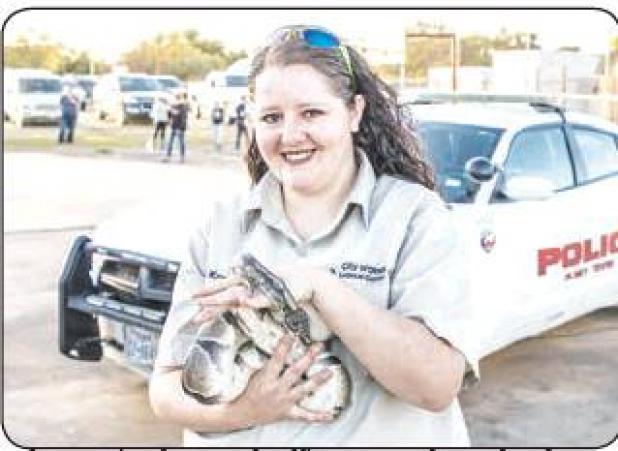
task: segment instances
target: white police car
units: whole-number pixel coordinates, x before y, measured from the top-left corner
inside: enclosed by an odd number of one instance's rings
[[[530,105],[462,104],[413,105],[410,109],[424,143],[427,155],[436,173],[438,190],[454,211],[473,260],[472,267],[473,288],[482,335],[480,354],[485,355],[517,340],[543,331],[600,307],[618,304],[618,126],[591,116],[567,112],[547,104],[535,103]]]
[[[618,132],[618,126],[590,116],[572,113],[544,104],[511,106],[458,104],[412,105],[410,111],[423,142],[426,154],[436,173],[438,191],[452,209],[472,260],[472,287],[481,335],[479,353],[483,356],[522,338],[536,334],[598,308],[618,304]],[[60,283],[60,350],[68,356],[81,359],[100,359],[102,354],[97,316],[106,330],[104,334],[134,364],[149,365],[156,350],[157,339],[168,309],[182,245],[177,242],[163,249],[155,246],[170,243],[154,233],[149,241],[135,216],[123,224],[139,232],[132,234],[117,223],[111,232],[101,229],[93,242],[88,236],[76,239],[67,257]],[[117,240],[120,229],[132,235],[122,243]],[[179,236],[167,226],[166,237]]]

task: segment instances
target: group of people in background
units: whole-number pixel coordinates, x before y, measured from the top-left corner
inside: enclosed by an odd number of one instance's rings
[[[233,123],[236,129],[235,150],[240,151],[241,140],[244,137],[246,143],[248,143],[249,138],[246,121],[246,99],[243,95],[237,104],[234,108],[234,114],[231,118],[230,123]],[[214,101],[210,116],[212,140],[215,150],[220,151],[222,146],[221,141],[221,128],[225,123],[225,110],[221,102],[217,101]]]
[[[175,101],[172,105],[166,96],[160,96],[155,99],[151,114],[154,126],[152,138],[152,148],[159,151],[162,155],[162,161],[168,162],[172,155],[175,140],[178,140],[180,153],[179,158],[180,162],[184,162],[186,153],[185,133],[187,126],[189,107],[186,93],[180,93],[175,96]],[[241,142],[243,138],[247,144],[249,139],[246,121],[246,100],[244,95],[235,107],[231,121],[236,127],[235,151],[240,151]],[[222,136],[221,127],[225,125],[225,110],[221,102],[215,101],[212,107],[210,116],[212,140],[214,151],[221,151],[222,147],[221,136]],[[169,123],[171,130],[169,138],[166,142],[166,130]]]
[[[151,113],[154,128],[152,136],[152,149],[159,151],[162,156],[162,161],[169,162],[174,148],[175,141],[178,141],[179,153],[179,161],[184,163],[186,154],[186,146],[185,135],[187,128],[189,106],[186,92],[176,93],[172,101],[165,95],[157,96],[154,101]],[[78,100],[72,93],[68,87],[63,92],[60,102],[61,106],[61,116],[58,140],[60,144],[73,142],[79,104]],[[236,127],[235,150],[239,152],[242,139],[247,143],[249,139],[246,121],[246,100],[243,96],[234,108],[234,113],[230,121]],[[216,151],[221,151],[222,147],[221,136],[221,127],[225,125],[225,110],[221,102],[215,101],[212,108],[210,120],[213,146]],[[166,131],[169,124],[170,130],[169,137],[166,141]]]

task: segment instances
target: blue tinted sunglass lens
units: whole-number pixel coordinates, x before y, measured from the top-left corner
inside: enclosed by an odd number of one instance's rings
[[[339,39],[335,36],[330,33],[321,30],[311,29],[306,29],[303,33],[303,37],[305,41],[311,46],[319,48],[331,48],[339,46]]]

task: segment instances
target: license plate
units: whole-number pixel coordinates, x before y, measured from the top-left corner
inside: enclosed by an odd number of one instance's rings
[[[157,349],[158,335],[154,333],[135,326],[126,325],[125,328],[124,352],[125,356],[130,363],[141,365],[152,365],[156,356]]]

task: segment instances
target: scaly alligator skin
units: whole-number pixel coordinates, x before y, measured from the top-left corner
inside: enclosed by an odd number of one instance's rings
[[[259,309],[234,308],[220,316],[212,323],[205,324],[199,329],[195,342],[189,351],[182,373],[182,383],[184,391],[201,402],[207,404],[227,403],[233,400],[243,392],[252,374],[262,368],[272,353],[278,341],[287,333],[293,333],[297,338],[288,356],[287,364],[291,364],[307,352],[309,346],[316,341],[323,341],[331,336],[317,317],[315,311],[297,302],[287,285],[252,256],[247,254],[242,257],[242,265],[234,268],[232,272],[246,284],[252,294],[262,294],[272,301],[271,307]],[[337,417],[349,404],[351,384],[348,372],[337,357],[329,352],[321,352],[303,377],[308,377],[327,367],[334,375],[311,394],[302,399],[299,406],[318,411],[330,411]]]

